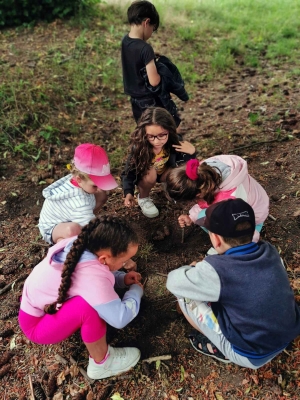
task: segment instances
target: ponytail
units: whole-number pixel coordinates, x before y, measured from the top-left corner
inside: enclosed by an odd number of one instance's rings
[[[200,164],[198,160],[191,160],[186,164],[173,169],[169,172],[166,178],[166,190],[171,198],[172,198],[176,201],[193,200],[197,198],[205,200],[208,204],[212,204],[215,197],[215,193],[219,188],[222,181],[221,171],[217,168],[209,166],[205,161]]]

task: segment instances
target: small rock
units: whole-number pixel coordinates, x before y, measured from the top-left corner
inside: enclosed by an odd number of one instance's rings
[[[278,195],[274,194],[275,195],[271,195],[271,199],[275,202],[279,201],[280,199],[280,197]]]

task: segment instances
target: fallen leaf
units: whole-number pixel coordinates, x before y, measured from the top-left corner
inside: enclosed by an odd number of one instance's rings
[[[13,350],[16,346],[16,336],[14,336],[10,342],[10,350]]]
[[[113,400],[124,400],[120,395],[117,391],[116,394],[115,392],[111,398]]]
[[[255,375],[251,375],[252,380],[256,383],[255,384],[259,385],[257,384],[259,384],[259,380],[257,376]]]
[[[57,385],[61,385],[65,379],[65,374],[63,370],[57,377]]]
[[[300,214],[300,209],[298,210],[296,210],[293,215],[295,217],[299,216]]]
[[[224,399],[221,393],[219,392],[215,392],[214,394],[217,400],[224,400]]]
[[[60,391],[59,393],[56,393],[53,398],[53,400],[63,400],[63,395]]]
[[[91,391],[90,390],[86,397],[86,400],[93,400],[94,398],[93,392]],[[121,398],[120,398],[119,400],[125,400]]]
[[[72,366],[71,364],[70,370],[70,374],[72,377],[76,377],[77,376],[79,372],[79,367],[78,369],[77,365],[73,364]]]

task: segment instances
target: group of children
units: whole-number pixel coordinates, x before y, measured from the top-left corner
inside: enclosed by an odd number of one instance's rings
[[[125,92],[131,96],[133,114],[137,124],[130,138],[128,157],[122,176],[125,207],[135,206],[134,189],[138,188],[137,202],[146,218],[156,218],[160,213],[150,197],[150,192],[157,182],[163,183],[168,198],[177,201],[194,200],[195,204],[187,215],[182,215],[177,219],[181,227],[196,223],[208,232],[213,247],[201,262],[194,262],[168,273],[167,289],[174,294],[185,317],[195,329],[189,336],[192,346],[196,351],[224,362],[231,362],[254,369],[259,368],[281,352],[300,332],[300,312],[279,254],[271,244],[259,240],[261,228],[268,215],[269,199],[262,186],[249,175],[246,161],[236,155],[221,155],[198,161],[194,146],[181,138],[177,131],[178,116],[163,108],[159,98],[146,91],[140,75],[141,68],[145,67],[150,84],[155,87],[161,83],[161,77],[157,72],[153,48],[145,42],[159,26],[159,17],[154,6],[149,1],[136,1],[128,8],[128,18],[131,28],[122,41],[122,56]],[[97,215],[112,189],[118,186],[110,171],[109,161],[105,149],[93,144],[85,143],[76,147],[70,173],[42,191],[45,198],[38,225],[43,239],[51,245],[47,257],[36,266],[25,282],[19,316],[19,323],[25,335],[34,342],[40,344],[55,344],[67,338],[78,329],[89,352],[88,377],[95,379],[103,379],[129,370],[139,361],[140,351],[134,347],[114,348],[106,342],[106,324],[122,329],[138,314],[143,291],[142,278],[132,260],[138,249],[138,237],[128,222],[117,216]],[[121,299],[115,291],[115,286],[127,290]]]

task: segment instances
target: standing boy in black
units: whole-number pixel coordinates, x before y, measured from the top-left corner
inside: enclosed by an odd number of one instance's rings
[[[128,21],[130,25],[130,31],[122,40],[122,48],[121,52],[123,75],[124,90],[126,94],[131,96],[131,100],[133,115],[137,122],[144,110],[151,106],[163,107],[159,99],[151,94],[146,87],[144,78],[140,71],[145,67],[150,85],[154,87],[160,84],[161,78],[157,71],[155,63],[155,55],[152,46],[147,43],[153,32],[157,30],[159,26],[159,16],[153,4],[148,1],[142,0],[133,2],[127,11]]]

